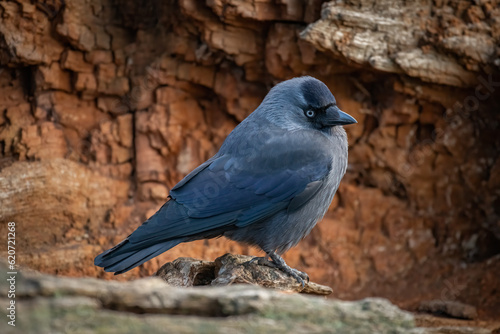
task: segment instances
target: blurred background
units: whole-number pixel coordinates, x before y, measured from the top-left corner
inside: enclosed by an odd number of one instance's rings
[[[356,118],[360,124],[346,127],[350,146],[348,171],[328,213],[308,237],[284,256],[291,266],[308,273],[313,281],[334,287],[333,297],[348,299],[382,295],[404,308],[415,309],[421,301],[437,299],[463,302],[477,306],[481,318],[491,318],[500,315],[500,9],[498,1],[397,0],[393,1],[211,0],[204,1],[45,0],[0,2],[0,232],[6,236],[6,222],[16,221],[16,244],[19,265],[51,274],[125,280],[151,275],[164,263],[182,256],[211,260],[228,252],[257,255],[259,251],[222,239],[183,244],[124,275],[114,277],[93,265],[93,258],[128,235],[167,200],[170,188],[195,167],[215,153],[229,132],[257,107],[272,85],[293,77],[309,74],[327,83],[342,109]]]

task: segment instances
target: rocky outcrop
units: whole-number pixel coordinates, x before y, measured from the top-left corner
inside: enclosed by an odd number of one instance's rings
[[[229,254],[229,253],[212,261],[203,261],[190,258],[180,258],[165,264],[156,272],[154,276],[160,277],[171,286],[178,286],[187,287],[207,285],[216,286],[225,286],[237,284],[249,284],[272,288],[279,290],[291,292],[299,292],[307,294],[324,295],[328,295],[333,292],[332,288],[312,282],[306,282],[304,287],[294,278],[275,268],[270,268],[251,261],[254,257]]]
[[[111,278],[93,266],[93,256],[125,237],[167,199],[169,189],[188,172],[215,152],[227,134],[258,105],[273,83],[306,73],[322,79],[333,91],[341,108],[355,117],[360,124],[348,128],[350,151],[348,172],[328,215],[301,244],[286,254],[286,263],[310,274],[312,280],[334,287],[335,297],[352,298],[383,296],[404,307],[416,309],[421,301],[438,300],[476,305],[479,317],[498,317],[500,257],[499,195],[500,179],[499,92],[499,2],[391,1],[309,1],[147,1],[112,0],[32,2],[21,0],[0,3],[0,199],[0,222],[15,221],[20,228],[17,238],[20,264],[46,272],[77,276],[85,275]],[[253,249],[219,239],[182,245],[117,280],[151,275],[164,263],[185,255],[210,260],[227,252],[258,255]],[[0,232],[5,234],[6,224],[0,224]]]
[[[231,332],[254,333],[324,333],[411,333],[415,334],[436,333],[472,333],[485,334],[493,332],[485,328],[457,327],[446,326],[433,328],[416,327],[413,315],[398,308],[385,299],[370,298],[354,302],[283,293],[262,287],[245,285],[182,288],[169,285],[159,278],[148,278],[125,282],[111,282],[90,278],[65,278],[29,272],[16,274],[16,294],[14,314],[18,316],[14,320],[15,327],[7,324],[4,319],[0,324],[3,333],[94,332],[136,332],[163,333],[167,330],[176,333],[222,333]],[[10,284],[3,278],[0,284],[2,305],[5,301]],[[2,273],[8,269],[1,265]],[[275,270],[265,266],[269,272]]]
[[[497,48],[500,42],[499,22],[495,19],[500,13],[500,9],[495,2],[487,2],[482,6],[437,2],[430,6],[430,1],[361,1],[361,6],[336,1],[332,1],[324,5],[320,20],[310,25],[301,33],[301,37],[315,46],[319,50],[331,52],[334,56],[359,65],[385,72],[404,74],[427,82],[460,87],[469,87],[478,85],[477,77],[479,73],[490,66],[500,66],[500,60]]]
[[[19,255],[30,253],[29,257],[21,260],[23,265],[33,268],[57,268],[62,271],[75,270],[84,273],[88,265],[79,262],[89,253],[99,252],[100,248],[87,242],[90,231],[99,229],[96,223],[105,220],[109,210],[126,198],[130,186],[128,182],[107,178],[83,165],[67,159],[46,159],[39,161],[23,161],[4,168],[0,174],[0,199],[2,203],[2,213],[11,221],[17,222],[17,236],[14,243]],[[45,254],[44,249],[49,249],[50,258]],[[43,145],[41,151],[51,148]],[[28,238],[23,237],[23,233],[28,234]],[[52,249],[54,244],[61,245]],[[32,248],[39,251],[31,252]]]

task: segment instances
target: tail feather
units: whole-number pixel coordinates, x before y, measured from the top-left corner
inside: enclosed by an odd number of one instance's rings
[[[103,267],[106,272],[115,272],[115,275],[126,272],[138,266],[183,242],[183,240],[179,239],[168,241],[150,246],[142,249],[137,249],[126,239],[111,249],[102,253],[95,258],[94,263],[97,266]]]
[[[171,220],[176,221],[186,219],[185,213],[180,211],[172,201],[167,201],[159,210],[136,230],[124,240],[110,249],[103,252],[95,258],[94,263],[97,266],[103,267],[106,272],[114,272],[119,275],[136,267],[185,241],[186,237],[171,235],[164,232],[169,230],[169,225]]]
[[[166,202],[156,213],[140,226],[128,237],[117,245],[99,255],[95,258],[94,263],[97,266],[103,267],[106,272],[115,272],[116,275],[130,270],[174,247],[180,243],[195,240],[220,236],[226,231],[233,226],[239,212],[229,212],[211,217],[201,218],[190,218],[187,211],[186,207],[172,199]]]

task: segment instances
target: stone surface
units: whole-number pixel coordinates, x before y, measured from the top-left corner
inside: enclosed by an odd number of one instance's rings
[[[61,67],[59,63],[55,62],[47,66],[39,66],[36,74],[35,75],[36,85],[46,90],[51,89],[56,89],[71,92],[71,79],[70,72],[64,71]]]
[[[25,272],[17,276],[16,289],[19,302],[16,306],[24,311],[24,317],[19,317],[15,330],[21,330],[25,333],[53,331],[74,326],[81,331],[92,328],[96,331],[108,331],[112,325],[115,331],[119,325],[115,321],[130,323],[141,328],[153,328],[161,324],[169,324],[169,330],[180,329],[174,332],[207,332],[207,328],[202,326],[210,326],[208,332],[224,332],[230,328],[237,330],[267,332],[281,332],[287,328],[294,328],[300,332],[317,332],[335,328],[341,332],[352,331],[363,333],[391,331],[395,333],[402,333],[415,327],[412,315],[399,309],[384,299],[367,299],[357,302],[340,301],[300,296],[296,294],[284,294],[272,290],[242,285],[204,288],[182,288],[170,286],[158,278],[148,278],[125,283],[104,281],[91,278],[72,279]],[[9,286],[3,279],[0,286],[2,295],[6,296]],[[179,322],[175,315],[189,316],[191,320]],[[35,318],[40,319],[36,324],[29,321]],[[161,320],[151,314],[162,314]],[[143,317],[138,317],[136,313],[142,313]],[[4,322],[3,329],[8,329]],[[88,322],[90,316],[93,320]],[[174,322],[178,323],[172,328]]]
[[[410,333],[414,334],[437,333],[493,333],[486,328],[453,326],[444,326],[431,328],[416,327],[413,315],[398,308],[385,299],[369,298],[357,301],[345,301],[286,293],[255,286],[243,285],[181,288],[169,285],[159,278],[148,278],[127,282],[110,282],[93,278],[66,278],[42,274],[28,270],[16,273],[16,314],[15,327],[8,325],[5,321],[0,324],[3,333],[88,332],[140,332],[163,333],[167,330],[177,333],[225,333],[229,331],[247,333],[325,333]],[[1,304],[9,303],[7,296],[10,286],[5,278],[0,282]],[[3,261],[0,265],[2,272],[7,272],[7,266]],[[179,259],[176,263],[185,263],[186,259]],[[199,268],[202,263],[190,262]]]
[[[473,22],[462,22],[459,18],[464,8],[456,7],[450,4],[438,3],[431,5],[431,1],[422,0],[413,2],[397,1],[380,1],[372,6],[370,1],[361,1],[355,4],[330,1],[323,8],[320,20],[310,25],[301,33],[301,37],[315,45],[318,49],[331,52],[337,57],[341,57],[349,61],[381,71],[393,73],[404,73],[410,76],[419,78],[424,81],[454,86],[464,87],[477,85],[477,70],[492,57],[499,57],[494,45],[499,41],[498,33],[494,32],[492,38],[490,32],[498,30],[498,21],[488,25],[479,19]],[[484,17],[484,11],[480,6],[467,5],[469,11],[478,13]],[[453,26],[441,35],[438,30],[439,26]],[[499,7],[495,6],[488,14],[498,13]]]
[[[477,318],[477,311],[476,307],[459,302],[439,300],[434,300],[432,301],[422,301],[418,308],[419,311],[424,312],[445,316],[462,319],[473,319]]]
[[[274,288],[279,290],[295,292],[300,292],[308,294],[325,295],[331,294],[334,291],[329,287],[312,282],[307,282],[304,287],[293,278],[276,269],[248,262],[254,258],[249,256],[235,255],[229,253],[214,260],[214,262],[204,261],[188,258],[179,258],[162,266],[155,275],[161,278],[170,285],[177,286],[185,286],[185,287],[206,285],[219,286],[224,286],[236,284],[250,284]]]
[[[44,150],[36,151],[36,147],[29,148],[35,152],[33,157],[27,152],[28,157],[43,159],[42,161],[29,161],[16,162],[10,166],[2,169],[0,173],[0,199],[2,206],[0,221],[5,222],[12,221],[18,223],[19,236],[25,235],[16,239],[16,254],[24,265],[42,270],[49,271],[56,265],[61,271],[85,272],[94,252],[98,250],[94,243],[89,243],[89,233],[100,229],[100,225],[109,210],[118,203],[126,198],[129,187],[127,182],[105,177],[76,162],[61,158],[57,159],[53,156],[48,160],[44,160],[52,154],[57,154],[57,148],[50,146],[50,141],[58,138],[53,136],[45,137],[42,129],[41,143],[36,144]],[[49,128],[49,133],[58,133]],[[26,141],[37,140],[29,137]],[[51,247],[56,243],[60,247]],[[85,259],[82,263],[76,259]],[[75,257],[69,262],[69,257]],[[7,228],[5,223],[2,228]],[[46,149],[52,149],[49,153]]]
[[[164,203],[170,188],[195,166],[212,156],[230,131],[253,110],[276,82],[308,73],[324,81],[334,93],[341,108],[358,119],[358,125],[347,127],[350,147],[348,172],[325,219],[296,247],[284,255],[291,267],[308,272],[313,281],[334,287],[336,297],[351,299],[382,295],[405,308],[416,310],[421,300],[444,300],[465,303],[477,307],[478,319],[499,318],[500,227],[499,194],[500,177],[499,50],[500,26],[498,1],[467,2],[419,1],[279,1],[152,1],[147,6],[135,1],[94,0],[90,2],[72,0],[35,3],[20,0],[0,3],[0,169],[2,202],[0,206],[0,233],[6,233],[4,221],[13,220],[29,229],[16,237],[23,248],[20,263],[48,273],[77,276],[87,275],[124,280],[151,275],[165,263],[185,255],[210,261],[226,253],[262,255],[258,250],[221,239],[183,244],[123,276],[114,277],[93,266],[93,256],[124,238]]]
[[[479,320],[459,320],[451,318],[437,316],[433,316],[428,314],[414,314],[416,323],[418,327],[425,328],[425,330],[418,329],[425,333],[446,334],[493,334],[497,333],[500,328],[500,322],[497,320],[487,322]]]

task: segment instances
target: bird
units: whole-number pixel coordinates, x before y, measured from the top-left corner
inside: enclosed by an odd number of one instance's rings
[[[96,266],[103,267],[105,271],[120,274],[128,271],[182,243],[223,236],[231,240],[260,248],[267,256],[254,258],[258,263],[274,267],[296,279],[304,288],[305,280],[309,281],[308,275],[287,265],[281,256],[311,232],[316,223],[324,217],[346,171],[348,162],[348,142],[344,125],[358,123],[353,117],[340,110],[332,93],[322,81],[309,76],[302,76],[283,81],[273,87],[254,111],[234,128],[224,141],[217,153],[192,171],[171,189],[166,203],[122,242],[98,255],[94,261]]]

